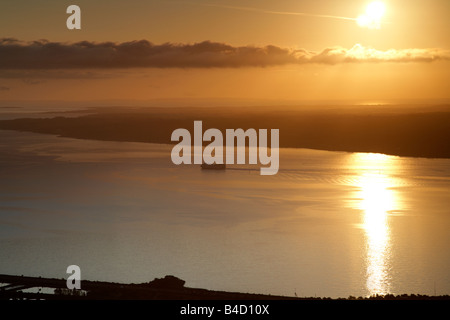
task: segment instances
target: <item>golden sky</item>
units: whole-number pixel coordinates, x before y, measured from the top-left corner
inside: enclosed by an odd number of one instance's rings
[[[450,99],[450,0],[388,0],[376,1],[354,0],[295,0],[239,0],[147,1],[141,0],[77,1],[30,1],[17,0],[0,2],[0,84],[0,100],[76,100],[182,98],[233,98],[287,100],[325,100]],[[66,7],[74,3],[81,8],[81,30],[67,30],[66,25]]]

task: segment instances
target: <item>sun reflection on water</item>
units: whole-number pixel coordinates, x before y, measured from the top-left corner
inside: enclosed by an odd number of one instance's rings
[[[361,226],[365,232],[366,244],[366,286],[370,295],[380,294],[382,295],[390,292],[391,279],[390,268],[391,246],[391,234],[389,216],[390,212],[400,209],[397,192],[393,188],[395,184],[392,174],[395,173],[395,166],[393,162],[393,157],[380,154],[367,154],[360,153],[353,155],[352,163],[358,172],[358,176],[356,185],[359,189],[356,197],[358,200],[356,207],[362,211],[362,221]]]

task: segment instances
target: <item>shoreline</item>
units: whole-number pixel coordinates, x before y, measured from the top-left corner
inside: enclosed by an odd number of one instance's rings
[[[299,297],[281,296],[266,294],[231,292],[185,287],[185,281],[171,275],[155,279],[146,283],[130,284],[100,281],[81,280],[81,289],[77,290],[67,289],[67,283],[66,279],[49,278],[0,274],[0,300],[42,299],[47,300],[283,300],[306,301],[338,301],[347,300],[352,301],[357,300],[361,301],[380,300],[386,301],[437,300],[450,300],[450,295],[433,296],[421,294],[398,294],[374,295],[367,297],[358,297],[350,296],[346,298],[314,297]],[[36,293],[30,292],[22,292],[23,289],[43,288],[54,289],[54,293],[45,293],[40,290]]]
[[[126,142],[138,142],[176,145],[178,141],[174,142],[170,139],[173,131],[179,128],[186,128],[193,136],[193,122],[201,119],[204,126],[203,131],[213,127],[223,132],[229,128],[246,130],[250,128],[261,129],[276,128],[280,130],[280,148],[301,148],[328,151],[377,153],[395,156],[429,158],[450,158],[450,144],[447,139],[450,134],[450,111],[434,111],[418,113],[373,112],[365,110],[354,110],[350,112],[327,110],[277,110],[273,108],[230,108],[226,109],[196,108],[190,111],[183,108],[166,109],[162,108],[134,109],[129,111],[125,108],[118,108],[113,111],[96,109],[91,113],[73,117],[59,116],[44,118],[18,118],[10,120],[0,120],[0,129],[47,134],[52,134],[57,136],[87,140]]]

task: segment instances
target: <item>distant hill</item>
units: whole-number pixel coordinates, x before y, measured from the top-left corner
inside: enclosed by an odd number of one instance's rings
[[[40,277],[17,276],[0,274],[0,300],[42,299],[47,300],[323,300],[333,300],[325,297],[306,297],[302,298],[261,294],[216,291],[196,288],[184,287],[184,280],[171,275],[145,283],[137,284],[129,284],[83,280],[81,284],[81,290],[67,290],[65,279],[44,278]],[[353,297],[333,299],[336,300],[450,300],[450,296],[446,295],[440,296],[432,296],[411,294],[395,295],[389,294],[366,297]],[[45,288],[53,289],[53,293],[37,292],[26,292],[27,289]]]
[[[280,147],[321,149],[335,151],[370,152],[413,157],[450,158],[450,110],[448,106],[440,111],[423,109],[409,112],[397,112],[388,108],[353,108],[349,109],[329,108],[305,109],[266,107],[224,108],[110,108],[93,110],[92,114],[75,117],[61,117],[34,119],[28,118],[0,121],[0,129],[16,130],[50,134],[73,138],[118,141],[162,143],[170,144],[171,133],[178,128],[186,128],[193,134],[193,120],[203,120],[203,130],[216,127],[225,133],[225,129],[280,129]]]

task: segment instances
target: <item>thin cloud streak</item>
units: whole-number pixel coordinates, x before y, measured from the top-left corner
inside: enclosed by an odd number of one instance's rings
[[[260,13],[280,15],[286,15],[303,16],[323,18],[329,18],[333,19],[346,20],[355,21],[358,19],[354,18],[346,17],[330,15],[312,14],[310,13],[294,12],[276,11],[260,9],[256,8],[248,7],[244,7],[224,5],[214,4],[197,4],[203,6],[214,7],[244,11],[256,12]]]

